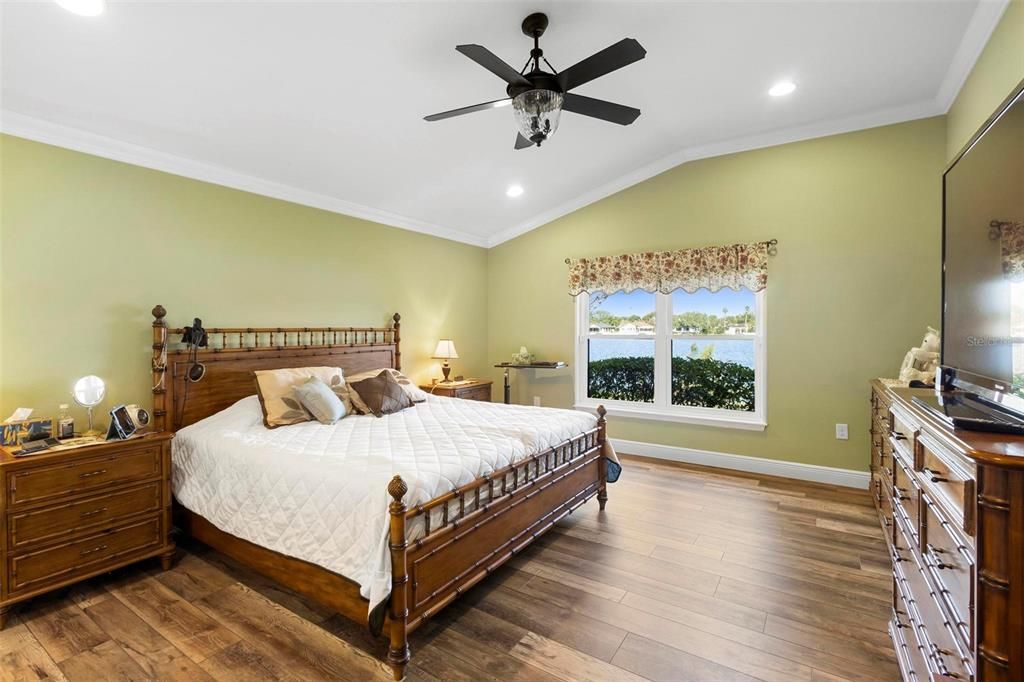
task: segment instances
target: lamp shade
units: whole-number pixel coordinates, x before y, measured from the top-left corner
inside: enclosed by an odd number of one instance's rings
[[[450,339],[440,339],[432,357],[436,359],[458,359],[459,357],[454,342]]]

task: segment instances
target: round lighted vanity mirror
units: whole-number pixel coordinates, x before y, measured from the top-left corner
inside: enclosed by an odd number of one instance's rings
[[[93,420],[93,408],[101,402],[105,395],[105,384],[102,379],[94,375],[89,375],[81,378],[74,384],[72,394],[75,401],[79,404],[87,408],[88,420],[88,430],[82,435],[95,437],[102,434],[95,430]]]
[[[89,375],[83,377],[76,381],[73,388],[73,396],[75,401],[79,404],[85,407],[93,407],[99,404],[103,399],[105,395],[105,385],[102,379],[94,375]]]

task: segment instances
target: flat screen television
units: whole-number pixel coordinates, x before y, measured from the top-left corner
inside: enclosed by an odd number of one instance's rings
[[[956,400],[947,397],[947,403],[957,402],[964,414],[977,409],[986,418],[1024,424],[1024,88],[1021,84],[944,173],[943,249],[942,388],[959,393]]]

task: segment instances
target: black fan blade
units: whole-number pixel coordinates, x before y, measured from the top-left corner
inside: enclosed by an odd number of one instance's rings
[[[558,74],[558,81],[563,91],[567,91],[606,74],[643,59],[647,52],[636,39],[626,38],[608,47],[581,61]]]
[[[436,121],[479,111],[506,106],[511,103],[511,98],[502,99],[470,106],[425,116],[423,120],[430,121]]]
[[[628,125],[634,122],[641,113],[639,109],[571,93],[564,94],[563,106],[564,110],[622,125]]]
[[[517,136],[515,144],[515,149],[517,150],[527,148],[534,145],[534,143],[525,137],[521,133],[517,133]]]
[[[530,82],[516,70],[487,49],[479,45],[471,44],[456,46],[456,50],[474,61],[510,84],[530,87]]]

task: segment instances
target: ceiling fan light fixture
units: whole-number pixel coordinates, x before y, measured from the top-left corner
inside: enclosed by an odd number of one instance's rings
[[[544,141],[550,138],[557,130],[564,98],[563,93],[547,89],[530,89],[514,97],[512,103],[516,127],[521,135],[538,146]]]

